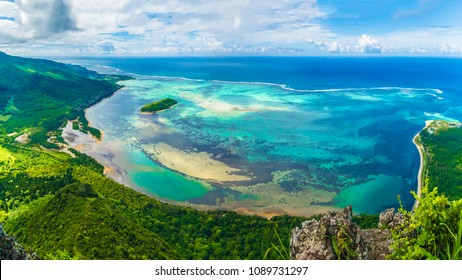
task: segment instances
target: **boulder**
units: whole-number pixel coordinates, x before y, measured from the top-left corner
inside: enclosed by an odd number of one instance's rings
[[[382,229],[385,228],[391,229],[395,229],[398,225],[400,225],[404,222],[404,218],[402,214],[398,212],[396,213],[394,208],[390,208],[380,213],[378,227]]]
[[[403,219],[402,215],[394,212],[394,209],[389,209],[380,214],[379,228],[373,229],[360,229],[352,220],[352,208],[349,206],[341,211],[327,213],[318,220],[313,219],[303,223],[301,228],[295,228],[292,232],[290,247],[291,257],[298,260],[324,260],[347,259],[354,259],[371,260],[384,259],[391,253],[390,246],[392,243],[391,229],[402,223]]]

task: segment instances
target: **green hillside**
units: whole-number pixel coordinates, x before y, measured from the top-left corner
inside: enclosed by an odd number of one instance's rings
[[[46,140],[52,135],[60,137],[58,128],[68,120],[79,118],[79,129],[92,133],[83,115],[83,109],[110,95],[120,87],[116,82],[127,77],[117,77],[98,74],[80,67],[62,64],[49,61],[20,58],[0,53],[0,170],[0,221],[8,234],[14,235],[23,246],[38,253],[41,258],[64,259],[260,259],[264,258],[277,259],[283,257],[275,250],[267,251],[275,245],[281,250],[288,247],[290,230],[306,219],[294,217],[277,217],[269,220],[254,216],[244,216],[224,211],[201,212],[190,208],[165,204],[117,183],[103,175],[103,167],[90,157],[70,149],[75,157],[63,152],[45,150],[40,146],[55,147]],[[30,143],[19,143],[13,139],[18,136],[29,132]],[[282,237],[282,246],[277,235]]]
[[[425,148],[426,164],[426,168],[425,177],[428,181],[428,185],[432,187],[438,187],[438,191],[444,194],[451,199],[456,200],[462,198],[462,128],[460,123],[451,123],[440,121],[435,121],[426,129],[421,133],[419,139]]]
[[[47,257],[58,256],[64,251],[69,257],[84,259],[162,259],[177,258],[178,256],[167,243],[151,232],[127,219],[119,210],[106,199],[100,197],[91,186],[78,183],[73,183],[62,188],[53,196],[46,196],[35,201],[28,206],[18,209],[8,220],[6,229],[12,231],[25,244],[32,247],[39,255]],[[34,230],[34,234],[30,234],[29,230]]]
[[[393,232],[394,242],[391,246],[394,252],[388,258],[397,259],[462,259],[462,173],[461,169],[462,149],[462,128],[460,123],[440,121],[434,121],[420,133],[415,142],[424,149],[424,155],[423,182],[420,197],[414,194],[420,204],[411,212],[400,209],[405,218],[404,223]]]
[[[0,52],[0,102],[0,132],[3,138],[7,138],[5,134],[15,133],[19,135],[27,132],[32,142],[44,146],[55,147],[47,141],[47,134],[59,128],[65,121],[80,118],[84,128],[88,124],[83,115],[83,110],[96,103],[103,98],[109,96],[122,86],[115,83],[124,77],[101,75],[78,66],[58,63],[52,61],[31,59],[9,56]]]

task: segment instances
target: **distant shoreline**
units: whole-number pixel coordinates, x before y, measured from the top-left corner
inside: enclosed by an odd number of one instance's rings
[[[425,127],[418,133],[415,135],[412,141],[416,147],[419,153],[420,161],[418,176],[417,196],[419,199],[421,195],[422,185],[422,179],[423,171],[425,167],[424,150],[424,148],[422,144],[418,144],[416,141],[417,137],[426,129],[427,129],[429,125],[433,122],[432,120],[428,120],[424,123],[426,123]],[[413,211],[418,207],[419,201],[417,198],[412,208],[412,212]]]

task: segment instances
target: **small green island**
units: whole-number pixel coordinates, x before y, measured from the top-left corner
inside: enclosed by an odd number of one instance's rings
[[[170,108],[178,103],[177,101],[171,98],[165,98],[163,99],[158,101],[152,102],[143,106],[141,109],[141,112],[146,113],[155,113],[159,111],[165,110]]]

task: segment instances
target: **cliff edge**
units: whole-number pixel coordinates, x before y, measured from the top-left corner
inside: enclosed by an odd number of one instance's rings
[[[347,259],[372,260],[381,260],[391,253],[390,245],[392,244],[392,238],[390,229],[394,228],[403,222],[403,216],[399,213],[395,213],[394,209],[388,209],[380,214],[378,228],[368,229],[362,229],[352,221],[352,208],[350,206],[339,212],[330,212],[321,217],[319,220],[312,219],[304,222],[301,228],[296,228],[292,231],[292,235],[290,244],[291,258],[299,260],[324,260]]]

